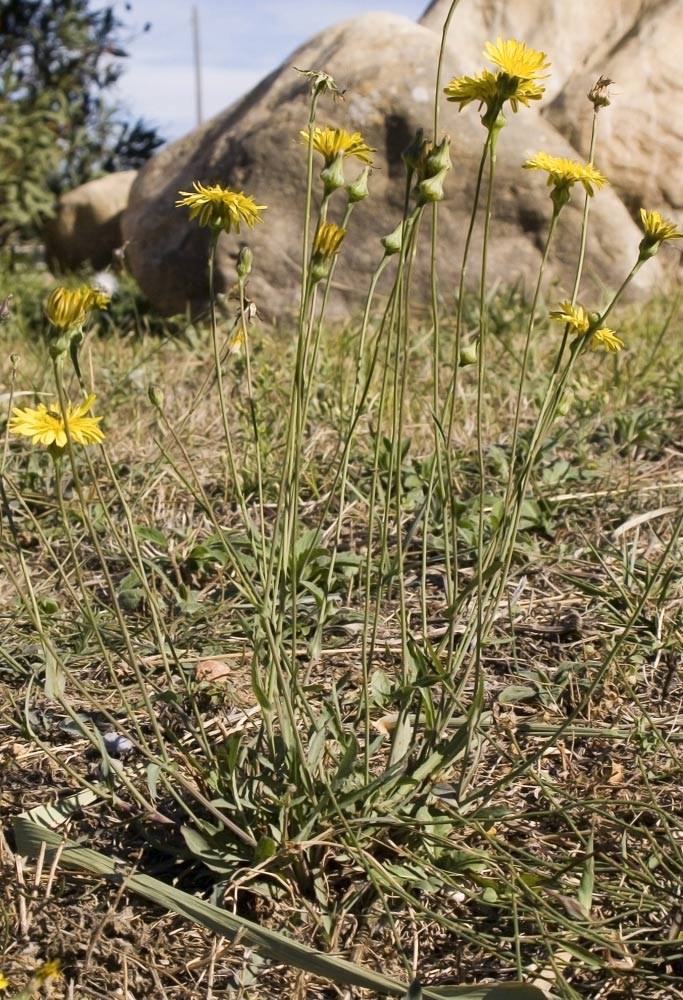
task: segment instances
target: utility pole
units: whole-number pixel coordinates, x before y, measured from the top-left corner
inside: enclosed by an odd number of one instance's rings
[[[192,12],[192,28],[193,48],[195,75],[196,120],[197,126],[201,125],[203,120],[202,107],[202,92],[201,69],[199,25],[199,14],[197,5],[193,3]]]

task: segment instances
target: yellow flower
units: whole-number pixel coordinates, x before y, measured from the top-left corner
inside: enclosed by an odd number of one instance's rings
[[[328,167],[340,153],[345,157],[353,156],[362,162],[368,164],[372,164],[372,158],[370,154],[377,150],[368,146],[359,132],[350,133],[343,129],[335,129],[315,127],[313,134],[313,145],[315,150],[322,155]],[[308,130],[301,130],[300,135],[307,144],[311,135]]]
[[[189,220],[198,217],[200,227],[209,225],[227,233],[234,231],[239,234],[242,221],[252,230],[256,222],[260,222],[259,213],[267,208],[266,206],[256,205],[253,198],[240,192],[235,192],[218,184],[207,186],[195,181],[193,181],[194,192],[179,191],[183,197],[175,202],[176,207],[188,207],[190,211]]]
[[[550,317],[555,320],[565,323],[575,332],[579,335],[584,335],[588,332],[590,325],[590,319],[585,309],[579,305],[574,305],[568,300],[561,303],[559,309],[550,312]]]
[[[82,327],[86,320],[89,312],[94,308],[102,309],[106,308],[110,301],[110,296],[97,289],[85,285],[75,289],[70,289],[60,286],[53,290],[46,303],[46,315],[51,324],[61,330],[73,329]]]
[[[64,418],[57,403],[49,409],[41,402],[36,409],[28,408],[14,408],[9,424],[9,432],[29,437],[32,443],[48,446],[54,445],[58,448],[63,448],[68,444]],[[66,422],[72,440],[79,444],[99,443],[104,439],[104,435],[98,424],[102,417],[85,417],[96,397],[91,393],[82,403],[74,407],[67,403]]]
[[[513,112],[517,112],[519,105],[529,106],[529,101],[541,99],[546,88],[534,81],[547,77],[540,72],[549,66],[545,53],[536,51],[513,39],[506,41],[498,38],[495,46],[487,42],[484,55],[500,69],[495,74],[486,69],[472,77],[465,76],[453,79],[444,90],[449,101],[459,104],[460,110],[473,101],[486,106],[487,111],[483,123],[491,127],[506,101],[510,102]]]
[[[460,105],[459,110],[473,102],[489,106],[495,101],[499,94],[498,83],[498,76],[484,69],[481,74],[476,74],[472,77],[465,76],[453,79],[444,90],[448,100]]]
[[[646,210],[641,207],[640,214],[645,234],[639,246],[639,261],[643,261],[652,257],[657,253],[662,242],[669,240],[682,239],[683,233],[678,232],[675,224],[664,218],[659,212]]]
[[[557,189],[567,190],[577,183],[581,183],[589,197],[594,194],[594,187],[600,189],[607,181],[606,177],[591,163],[586,164],[563,157],[555,157],[544,152],[540,152],[522,164],[525,169],[546,171],[548,175],[548,186],[552,186]]]
[[[525,43],[521,43],[514,39],[504,41],[498,36],[495,46],[488,42],[485,47],[484,54],[489,61],[496,65],[506,74],[511,77],[517,77],[524,80],[546,79],[549,74],[542,74],[542,70],[549,68],[550,64],[547,60],[546,54],[527,47]]]
[[[623,348],[624,343],[621,339],[617,337],[614,331],[607,327],[604,327],[597,330],[592,333],[591,342],[592,349],[596,350],[602,347],[606,352],[616,353]]]
[[[61,963],[59,959],[53,959],[45,962],[34,972],[32,979],[42,985],[47,979],[60,975]]]
[[[678,232],[675,224],[664,218],[659,212],[653,211],[647,211],[641,207],[640,212],[642,224],[647,238],[659,242],[676,239],[683,239],[683,233]]]
[[[9,986],[9,981],[5,977],[1,971],[0,974],[0,990],[6,990]]]
[[[330,260],[338,251],[347,231],[333,223],[323,222],[320,225],[316,234],[313,249],[313,254],[323,260]]]
[[[311,279],[315,283],[327,276],[330,270],[331,262],[337,252],[346,233],[344,229],[333,223],[321,222],[315,236],[313,247],[311,266]]]

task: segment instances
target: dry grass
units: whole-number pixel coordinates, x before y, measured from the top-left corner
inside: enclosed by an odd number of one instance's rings
[[[157,806],[167,823],[140,814],[127,800],[93,805],[71,819],[68,835],[144,870],[308,941],[325,945],[399,978],[411,971],[433,985],[556,973],[557,996],[662,1000],[682,996],[683,948],[680,888],[683,871],[683,808],[680,752],[682,597],[679,544],[666,556],[683,489],[681,340],[678,319],[652,358],[658,330],[672,303],[663,300],[625,324],[628,350],[618,358],[585,357],[571,407],[543,452],[534,484],[535,506],[518,540],[507,597],[485,649],[485,711],[466,758],[456,759],[434,792],[449,833],[442,844],[437,830],[425,857],[415,858],[412,843],[377,829],[372,851],[410,898],[388,890],[383,907],[339,907],[330,929],[317,902],[290,888],[271,894],[226,884],[187,851],[179,832],[181,815],[163,795]],[[229,664],[229,683],[201,683],[196,698],[212,741],[256,724],[240,605],[225,567],[193,564],[192,548],[214,530],[156,446],[160,439],[183,468],[182,454],[165,435],[146,396],[150,383],[165,387],[165,406],[225,527],[237,522],[229,497],[215,396],[196,390],[210,374],[206,333],[199,328],[192,347],[183,341],[94,334],[86,348],[113,459],[138,524],[162,530],[170,545],[145,543],[170,639],[187,676],[208,656]],[[276,967],[153,908],[118,888],[63,870],[59,863],[21,860],[8,833],[1,847],[4,971],[14,983],[46,956],[62,956],[66,974],[51,996],[261,997],[266,969],[270,995],[332,995],[331,989]],[[0,632],[2,820],[78,788],[59,764],[92,781],[99,758],[42,690],[40,655],[30,628],[6,578]],[[63,583],[73,577],[46,478],[47,463],[13,440],[8,467],[32,515],[10,499],[16,531],[41,598],[56,601],[50,624],[72,669],[91,692],[90,701],[74,693],[71,704],[105,729],[106,713],[117,716],[117,701],[94,643]],[[352,375],[348,359],[353,327],[327,331],[320,390],[313,399],[304,457],[303,520],[313,526],[330,491],[329,470],[339,444]],[[519,303],[511,296],[497,298],[485,412],[491,493],[504,481],[519,336]],[[358,699],[360,680],[358,624],[363,595],[352,580],[339,589],[339,607],[309,678],[316,705],[323,705],[333,679],[344,711]],[[286,413],[286,380],[294,349],[282,331],[262,328],[253,339],[262,424],[268,440],[265,482],[271,483],[279,466]],[[419,510],[430,444],[428,336],[416,326],[406,433],[412,444],[405,461],[406,531]],[[464,528],[476,501],[474,378],[465,371],[453,466]],[[169,689],[143,608],[131,608],[130,621],[162,722],[177,726],[185,711],[182,685]],[[349,551],[362,553],[367,530],[367,489],[373,441],[368,427],[353,455],[344,542]],[[437,528],[429,550],[428,639],[437,645],[448,619]],[[39,354],[9,324],[3,328],[4,357],[20,350],[18,390],[46,388]],[[375,665],[391,672],[399,649],[396,607],[385,602]],[[241,362],[236,361],[228,390],[238,453],[248,431]],[[363,872],[334,865],[332,847],[325,852],[329,897],[340,900],[363,880]],[[408,550],[406,583],[411,628],[420,629],[419,544]],[[81,568],[94,595],[104,591],[87,533],[73,520]],[[540,328],[522,420],[533,411],[551,335]],[[117,582],[128,572],[111,540],[104,538]],[[0,541],[6,566],[17,566],[10,531]],[[145,784],[144,762],[132,762],[134,781]],[[138,697],[123,663],[120,682]],[[461,581],[472,579],[473,562],[464,560]],[[180,745],[197,752],[189,736],[178,732]],[[102,601],[104,629],[117,647]],[[666,555],[654,586],[653,567]],[[183,585],[192,600],[176,600]]]

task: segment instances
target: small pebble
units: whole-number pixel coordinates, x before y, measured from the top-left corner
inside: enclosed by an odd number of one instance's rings
[[[106,751],[113,757],[122,757],[133,750],[133,744],[128,738],[116,732],[110,732],[103,735]]]

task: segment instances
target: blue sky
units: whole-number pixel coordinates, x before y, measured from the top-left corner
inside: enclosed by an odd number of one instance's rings
[[[296,47],[325,26],[368,11],[383,10],[403,14],[417,20],[427,5],[426,0],[333,0],[197,0],[202,56],[202,86],[204,119],[225,108],[284,60]],[[115,7],[133,37],[128,44],[129,58],[119,85],[119,96],[133,116],[141,116],[153,123],[166,138],[174,140],[195,126],[195,98],[191,24],[193,0],[133,0],[129,3],[117,0]],[[150,31],[141,32],[145,22],[151,22]]]

